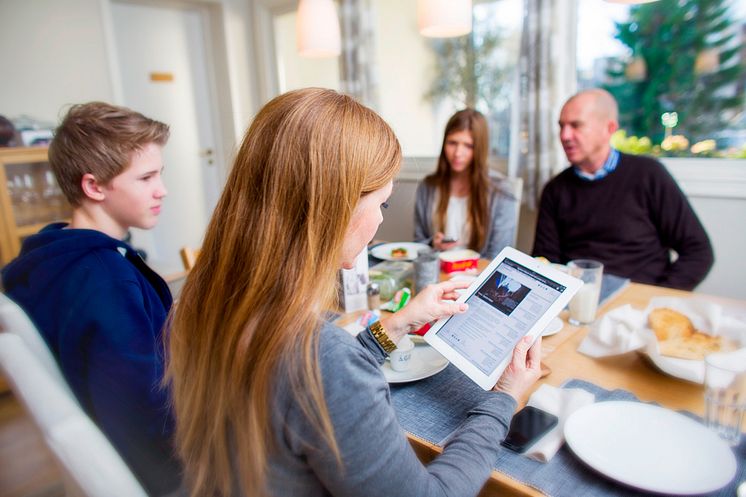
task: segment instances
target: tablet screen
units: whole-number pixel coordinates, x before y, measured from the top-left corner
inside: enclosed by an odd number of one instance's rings
[[[440,339],[448,344],[484,374],[489,376],[512,350],[517,343],[534,325],[560,296],[566,287],[506,257],[466,301],[470,306],[469,312],[452,316],[446,325],[435,333]]]

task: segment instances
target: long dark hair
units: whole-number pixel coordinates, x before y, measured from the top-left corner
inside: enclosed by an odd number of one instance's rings
[[[485,243],[487,228],[490,222],[488,208],[488,195],[490,187],[488,168],[489,143],[487,122],[483,114],[471,108],[467,108],[456,113],[450,118],[446,126],[436,172],[425,179],[427,183],[438,188],[439,200],[434,216],[435,230],[441,232],[445,231],[445,221],[450,195],[451,168],[445,154],[445,147],[448,136],[456,132],[470,131],[473,141],[473,158],[469,170],[469,190],[467,223],[470,227],[470,238],[467,246],[476,251],[480,251]]]

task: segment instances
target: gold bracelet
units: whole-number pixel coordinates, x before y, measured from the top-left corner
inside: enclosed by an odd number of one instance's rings
[[[374,337],[379,344],[384,350],[387,354],[391,354],[396,348],[396,346],[390,338],[386,332],[380,321],[376,321],[370,325],[370,329]]]

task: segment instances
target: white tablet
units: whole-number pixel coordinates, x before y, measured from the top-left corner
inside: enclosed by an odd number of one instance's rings
[[[546,326],[565,306],[582,285],[582,281],[537,260],[511,247],[503,249],[461,296],[458,301],[470,304],[467,312],[437,321],[423,338],[483,389],[488,390],[493,387],[509,362],[515,345],[526,335],[538,338]]]

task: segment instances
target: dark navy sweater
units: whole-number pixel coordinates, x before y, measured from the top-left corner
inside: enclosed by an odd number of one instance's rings
[[[616,169],[606,177],[593,181],[582,180],[573,172],[572,167],[566,169],[549,182],[542,193],[533,252],[534,256],[543,256],[554,262],[565,263],[572,259],[589,258],[604,262],[604,271],[629,278],[637,282],[690,290],[703,280],[713,263],[714,257],[708,236],[685,196],[663,165],[649,157],[620,154],[620,160]],[[679,253],[676,263],[670,262],[669,248]]]
[[[24,309],[42,334],[57,360],[65,377],[83,408],[102,429],[139,479],[150,495],[161,495],[176,489],[180,484],[179,467],[173,455],[172,443],[173,421],[169,411],[167,392],[159,385],[163,375],[162,329],[173,300],[164,281],[150,269],[129,245],[94,230],[64,229],[65,224],[56,222],[24,241],[20,255],[2,270],[5,292]]]

